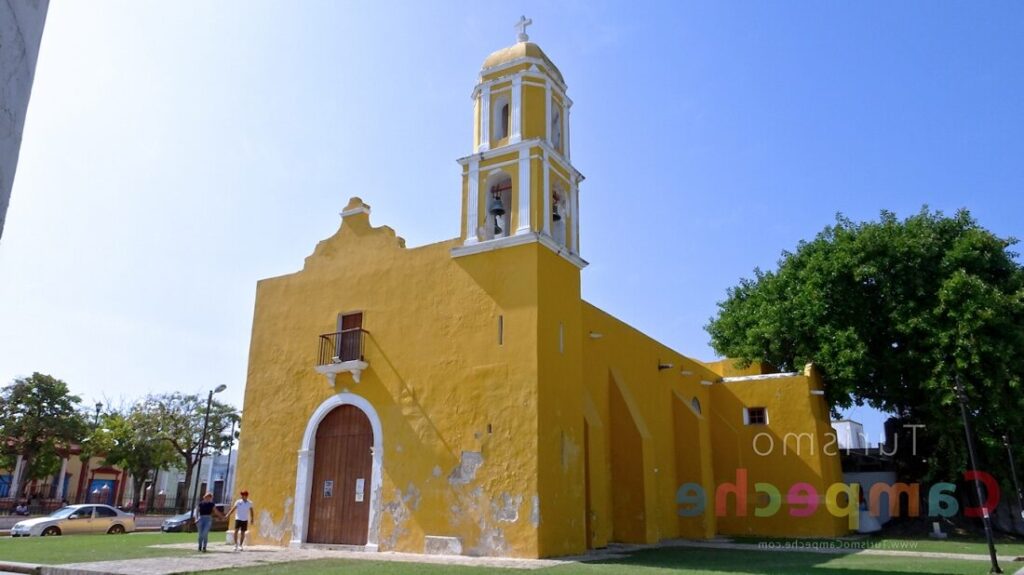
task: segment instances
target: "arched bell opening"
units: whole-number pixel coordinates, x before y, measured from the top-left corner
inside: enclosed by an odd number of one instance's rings
[[[512,190],[512,181],[511,176],[504,172],[499,172],[491,175],[487,180],[485,192],[486,208],[484,223],[480,232],[481,239],[490,239],[508,237],[511,232]]]

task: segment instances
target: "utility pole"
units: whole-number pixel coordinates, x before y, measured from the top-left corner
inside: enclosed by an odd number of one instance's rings
[[[201,477],[201,466],[206,445],[206,438],[209,421],[213,395],[221,392],[226,389],[226,385],[222,384],[209,392],[207,405],[205,410],[203,427],[199,444],[199,455],[194,474],[195,482],[191,503],[188,511],[194,510],[198,500],[198,493]]]
[[[979,480],[975,476],[974,483],[979,505],[981,506],[983,523],[989,550],[991,565],[989,574],[999,574],[1003,573],[998,563],[989,511],[984,505],[985,500]],[[970,426],[965,398],[958,373],[955,377],[955,388],[960,407],[967,444],[971,468],[976,473],[977,467],[973,438]]]
[[[1017,498],[1018,506],[1018,510],[1022,519],[1024,519],[1024,499],[1020,487],[1015,466],[1015,461],[1008,434],[1004,434],[1002,438],[1005,447],[1007,451],[1013,483]]]

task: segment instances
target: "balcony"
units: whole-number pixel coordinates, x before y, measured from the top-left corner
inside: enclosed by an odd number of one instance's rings
[[[335,387],[335,380],[337,373],[350,372],[355,383],[359,383],[362,371],[368,368],[368,364],[364,359],[364,336],[367,332],[361,328],[353,328],[334,333],[319,335],[319,350],[316,371],[328,378],[331,387]]]

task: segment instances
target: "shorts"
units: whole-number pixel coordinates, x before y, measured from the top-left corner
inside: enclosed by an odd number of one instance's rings
[[[235,520],[235,529],[243,532],[247,532],[248,520]]]

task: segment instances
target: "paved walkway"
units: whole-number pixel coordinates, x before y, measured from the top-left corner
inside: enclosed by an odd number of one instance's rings
[[[530,559],[429,555],[390,552],[372,553],[331,549],[295,549],[272,546],[252,546],[240,552],[233,551],[233,547],[225,544],[211,544],[207,553],[194,553],[187,556],[152,558],[43,566],[40,570],[40,575],[165,575],[241,567],[246,567],[320,559],[344,559],[488,567],[532,570],[575,562],[581,558],[557,559]],[[155,545],[159,548],[194,550],[194,543]],[[617,556],[611,552],[587,557],[590,561]]]

